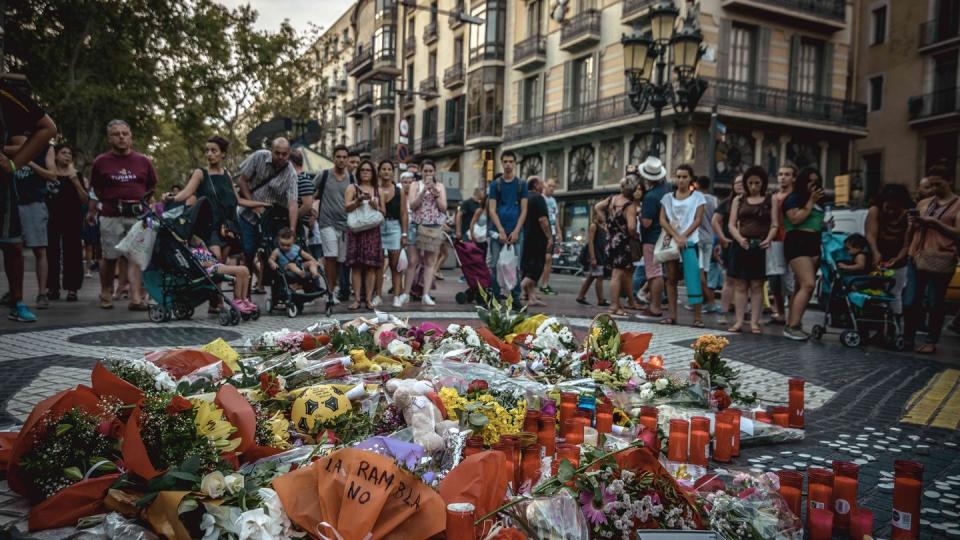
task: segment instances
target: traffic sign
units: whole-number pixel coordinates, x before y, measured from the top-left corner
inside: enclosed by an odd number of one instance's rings
[[[397,160],[402,163],[407,163],[410,157],[407,145],[405,144],[397,144]]]
[[[401,119],[399,126],[400,135],[406,138],[409,134],[409,125],[407,119]]]
[[[400,136],[398,142],[401,144],[408,144],[409,142],[409,140],[407,136]]]

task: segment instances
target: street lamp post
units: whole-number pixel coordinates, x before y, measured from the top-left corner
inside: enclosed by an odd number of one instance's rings
[[[642,34],[638,26],[630,36],[623,35],[621,41],[624,51],[625,73],[629,83],[628,96],[631,104],[639,115],[651,107],[654,114],[650,155],[661,158],[665,148],[665,137],[662,127],[662,109],[671,104],[677,113],[690,113],[695,109],[707,86],[707,81],[695,75],[697,64],[703,53],[701,32],[694,25],[693,20],[684,21],[682,29],[677,30],[676,26],[679,10],[671,0],[662,0],[657,6],[652,7],[644,22],[649,24],[650,30]],[[673,66],[673,77],[668,69]]]

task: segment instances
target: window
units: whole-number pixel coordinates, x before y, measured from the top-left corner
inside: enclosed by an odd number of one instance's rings
[[[864,172],[865,188],[868,192],[876,192],[882,183],[882,153],[876,153],[864,154],[861,156],[862,164],[862,168]]]
[[[813,94],[817,94],[820,84],[822,69],[822,44],[817,42],[802,40],[800,46],[797,56],[797,73],[796,90],[802,93]]]
[[[413,141],[412,139],[416,132],[415,127],[415,115],[410,115],[405,118],[407,122],[408,126],[408,133],[411,135],[409,144],[412,146]]]
[[[425,140],[432,137],[435,140],[437,134],[438,122],[438,108],[435,106],[423,110],[422,137]]]
[[[463,60],[463,37],[458,37],[454,40],[453,59],[453,64],[456,65],[462,64]]]
[[[413,62],[407,65],[406,88],[407,93],[408,91],[408,99],[412,98],[414,89],[414,75],[415,71]]]
[[[374,59],[376,60],[393,57],[395,53],[394,34],[394,30],[393,26],[386,25],[377,29],[374,34]]]
[[[538,75],[523,80],[521,84],[521,92],[520,117],[521,121],[527,121],[540,116],[541,102],[540,80]]]
[[[886,42],[887,26],[887,6],[883,5],[875,8],[871,12],[871,45],[882,44]]]
[[[464,117],[464,95],[452,99],[448,99],[445,103],[445,122],[444,144],[461,144],[463,141]]]
[[[485,59],[502,60],[504,56],[506,5],[505,0],[488,0],[485,4],[481,3],[473,8],[471,14],[483,20],[483,23],[470,25],[470,62],[477,62]]]
[[[756,27],[740,25],[735,24],[732,28],[730,62],[730,79],[740,82],[752,84],[756,82],[757,48],[756,41],[757,31]]]
[[[594,57],[591,55],[573,61],[572,73],[571,98],[570,103],[572,107],[576,107],[580,105],[593,102],[596,97],[596,91]]]
[[[411,17],[407,19],[407,25],[406,38],[409,39],[414,38],[415,34],[416,34],[415,29],[415,17]]]
[[[884,78],[881,74],[870,78],[869,81],[869,91],[868,95],[870,112],[882,110]]]
[[[471,72],[466,85],[470,89],[467,105],[467,136],[497,136],[501,135],[503,116],[504,73],[502,67],[485,67]]]
[[[543,8],[542,0],[535,0],[527,3],[527,17],[526,21],[527,25],[527,37],[539,36],[541,33],[542,24],[541,15]]]
[[[580,14],[590,11],[594,11],[597,9],[597,5],[596,0],[579,0],[578,5],[578,9],[577,13]]]
[[[437,71],[437,53],[433,50],[428,57],[428,77],[436,77]]]

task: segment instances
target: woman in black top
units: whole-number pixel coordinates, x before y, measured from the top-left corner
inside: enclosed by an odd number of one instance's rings
[[[406,247],[407,229],[407,212],[406,193],[400,186],[394,182],[394,170],[393,163],[389,161],[382,161],[379,167],[379,192],[385,203],[385,219],[381,226],[381,241],[384,249],[387,253],[386,263],[389,267],[391,274],[391,290],[393,295],[397,296],[403,292],[402,273],[397,270],[401,252]],[[377,276],[375,288],[376,293],[373,299],[373,306],[380,305],[383,280],[383,272],[379,272]]]
[[[906,187],[900,184],[888,184],[883,186],[876,199],[869,209],[865,223],[865,235],[870,248],[873,266],[893,270],[895,281],[894,288],[890,291],[894,298],[890,308],[895,316],[903,315],[903,293],[908,284],[908,272],[907,268],[908,258],[908,210],[913,209],[915,206]]]
[[[82,180],[74,167],[72,147],[65,144],[60,144],[55,147],[55,161],[57,181],[47,184],[47,204],[49,216],[47,232],[48,240],[48,269],[47,286],[49,299],[59,299],[61,287],[61,264],[62,266],[62,284],[67,293],[66,301],[77,302],[77,292],[82,285],[84,277],[83,264],[83,250],[81,235],[84,218],[82,206],[88,199]]]

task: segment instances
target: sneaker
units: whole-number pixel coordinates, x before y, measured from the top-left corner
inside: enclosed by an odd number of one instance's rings
[[[338,305],[341,303],[337,296],[336,295],[332,295],[330,298],[330,301],[332,305]]]
[[[11,307],[9,312],[8,319],[19,322],[36,322],[37,320],[36,316],[28,309],[26,305],[19,301],[15,306]]]
[[[48,300],[55,301],[60,299],[60,292],[58,291],[48,291],[47,296]]]
[[[689,304],[684,304],[683,307],[686,311],[692,311],[694,310],[694,306]]]
[[[382,302],[382,300],[381,296],[377,295],[372,298],[370,305],[371,307],[375,307],[379,306]]]
[[[436,303],[429,294],[424,294],[421,300],[422,304],[429,306],[433,306],[437,304]]]
[[[458,283],[460,284],[464,284],[466,283],[466,279],[464,276],[460,276],[458,279]]]
[[[787,326],[783,332],[783,336],[789,339],[797,341],[806,341],[809,337],[801,328],[797,327],[791,327]]]
[[[717,319],[717,323],[722,326],[725,325],[729,324],[729,320],[728,319],[725,315],[721,314],[721,316]]]
[[[43,294],[38,294],[36,301],[36,305],[37,309],[50,309],[50,301],[47,295]]]
[[[87,279],[93,278],[93,275],[89,269],[85,272],[84,277]]]
[[[590,305],[590,303],[583,298],[576,298],[576,302],[579,304],[584,305]]]
[[[548,286],[546,287],[540,287],[539,290],[542,293],[548,295],[555,295],[559,294],[550,287]]]
[[[77,291],[68,291],[66,298],[67,303],[68,302],[77,302],[78,300],[78,295]]]
[[[393,301],[393,307],[397,308],[401,308],[403,305],[407,300],[407,295],[403,294],[402,294],[398,296],[394,296]]]

